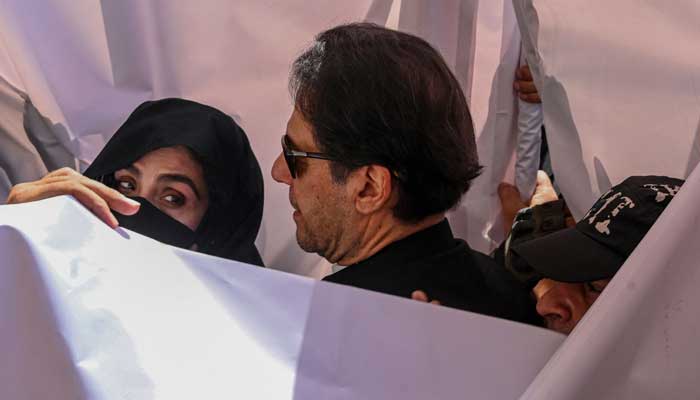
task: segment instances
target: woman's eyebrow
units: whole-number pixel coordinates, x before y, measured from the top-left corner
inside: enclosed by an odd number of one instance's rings
[[[125,168],[127,171],[137,176],[140,176],[141,174],[141,170],[133,164]]]
[[[157,179],[160,182],[179,182],[187,185],[191,188],[198,200],[200,199],[200,194],[196,187],[196,186],[192,179],[184,175],[178,174],[160,174]]]

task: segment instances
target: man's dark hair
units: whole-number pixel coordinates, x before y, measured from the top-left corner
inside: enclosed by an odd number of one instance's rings
[[[415,36],[366,23],[357,23],[335,27],[319,34],[312,45],[293,64],[290,80],[290,89],[297,109],[312,126],[316,143],[321,150],[335,160],[330,168],[335,182],[344,182],[350,172],[359,167],[372,164],[382,165],[394,172],[398,188],[399,200],[392,213],[399,219],[408,222],[416,222],[430,215],[446,211],[456,205],[480,170],[471,116],[463,93],[457,80],[439,53],[427,42]]]

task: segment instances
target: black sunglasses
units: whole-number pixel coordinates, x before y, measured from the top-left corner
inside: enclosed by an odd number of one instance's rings
[[[294,180],[297,176],[296,169],[296,158],[299,157],[312,158],[326,160],[332,160],[334,159],[322,153],[308,152],[294,150],[290,147],[289,140],[287,135],[283,135],[281,142],[282,146],[283,154],[291,175]]]
[[[286,134],[282,136],[281,143],[284,157],[293,179],[296,179],[297,175],[296,170],[296,157],[302,157],[320,159],[325,160],[336,161],[334,158],[322,153],[298,151],[291,149],[288,136]],[[392,175],[399,180],[404,180],[404,174],[395,170],[391,170]]]

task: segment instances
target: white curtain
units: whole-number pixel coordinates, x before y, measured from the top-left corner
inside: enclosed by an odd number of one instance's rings
[[[424,398],[525,399],[683,399],[700,397],[696,374],[700,367],[700,349],[697,345],[700,273],[697,267],[700,229],[693,221],[700,219],[700,172],[695,172],[568,339],[554,332],[488,317],[254,267],[162,245],[135,233],[108,228],[73,200],[63,196],[35,203],[0,207],[0,252],[3,256],[0,285],[0,399],[179,399],[200,398],[349,399]]]
[[[530,326],[251,266],[167,246],[129,231],[110,229],[72,199],[64,196],[26,204],[0,206],[0,253],[3,257],[0,279],[0,394],[2,400],[225,399],[334,399],[345,400],[390,399],[463,399],[466,393],[481,399],[517,398],[564,339],[563,335]]]

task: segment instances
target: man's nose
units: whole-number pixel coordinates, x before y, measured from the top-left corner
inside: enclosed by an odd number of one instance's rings
[[[576,323],[576,319],[574,307],[577,299],[572,298],[572,294],[566,284],[558,283],[554,283],[546,292],[540,293],[537,297],[536,311],[544,318],[549,328],[567,334],[572,331]]]
[[[538,300],[536,305],[536,309],[539,315],[546,319],[550,319],[565,322],[569,321],[572,317],[573,312],[569,302],[554,289],[550,291]]]
[[[274,180],[278,182],[287,184],[291,186],[292,180],[291,174],[282,153],[281,152],[273,164],[271,174]]]

